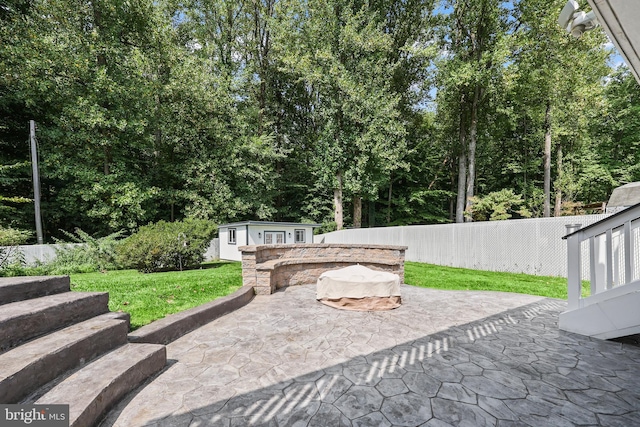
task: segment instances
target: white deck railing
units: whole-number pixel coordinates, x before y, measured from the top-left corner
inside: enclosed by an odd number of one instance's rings
[[[573,232],[564,237],[567,241],[568,263],[567,267],[568,287],[568,310],[580,308],[605,299],[623,294],[632,288],[626,285],[640,285],[640,203],[617,213],[598,222]],[[582,296],[582,285],[583,257],[587,255],[590,286],[590,295]]]

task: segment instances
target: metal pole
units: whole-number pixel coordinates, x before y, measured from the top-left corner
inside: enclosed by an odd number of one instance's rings
[[[38,244],[43,244],[43,237],[40,207],[40,185],[38,165],[38,161],[35,130],[35,121],[30,119],[30,139],[31,153],[33,176],[34,199],[35,207],[35,219],[37,239]]]

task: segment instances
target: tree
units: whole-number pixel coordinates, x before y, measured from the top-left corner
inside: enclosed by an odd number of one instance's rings
[[[588,116],[601,108],[601,80],[607,75],[606,58],[608,53],[603,47],[606,40],[604,34],[599,31],[588,32],[580,40],[576,40],[557,25],[556,14],[549,14],[548,10],[561,10],[564,3],[560,0],[552,2],[537,0],[522,0],[517,3],[515,33],[517,45],[514,55],[515,78],[521,100],[522,110],[528,117],[527,126],[534,131],[525,136],[543,140],[543,216],[548,217],[551,212],[552,174],[552,151],[554,134],[555,140],[557,172],[555,212],[559,215],[561,209],[563,182],[565,183],[564,166],[569,150],[576,150],[588,143]]]
[[[477,176],[476,165],[476,155],[478,143],[478,131],[481,120],[489,101],[487,94],[492,91],[490,87],[498,81],[506,57],[506,10],[497,0],[484,0],[475,2],[456,0],[445,4],[453,10],[445,18],[442,38],[446,52],[439,65],[440,83],[438,95],[441,101],[438,105],[440,117],[446,122],[456,124],[447,128],[452,132],[455,127],[457,138],[456,156],[458,163],[456,222],[462,222],[464,218],[464,211],[469,210],[475,193]]]
[[[640,87],[629,70],[625,67],[620,67],[613,75],[606,85],[605,90],[606,109],[601,110],[599,115],[591,121],[594,140],[599,141],[595,151],[597,162],[604,170],[600,170],[598,175],[602,178],[596,186],[592,180],[585,186],[585,190],[589,190],[594,193],[590,195],[591,200],[606,200],[614,187],[636,181],[640,181]]]
[[[313,94],[313,119],[319,132],[317,139],[314,166],[316,175],[323,185],[333,189],[334,217],[338,230],[343,226],[343,199],[345,191],[354,199],[354,224],[360,225],[361,203],[363,195],[375,199],[379,187],[393,170],[403,166],[402,160],[405,153],[405,128],[399,118],[399,97],[390,90],[390,82],[397,64],[388,60],[393,40],[376,21],[375,15],[365,7],[358,9],[353,5],[340,2],[309,4],[305,11],[291,7],[283,21],[290,31],[281,33],[280,45],[288,53],[283,60],[292,72],[298,75]]]
[[[475,221],[498,220],[504,220],[512,218],[515,213],[520,217],[530,217],[531,213],[524,207],[524,201],[521,195],[515,193],[510,189],[504,189],[499,191],[490,193],[483,197],[477,197],[476,195],[468,213]]]

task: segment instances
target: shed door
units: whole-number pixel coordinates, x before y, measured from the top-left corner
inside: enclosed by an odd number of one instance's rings
[[[264,234],[265,242],[263,243],[268,244],[284,244],[285,232],[272,232],[266,231]]]

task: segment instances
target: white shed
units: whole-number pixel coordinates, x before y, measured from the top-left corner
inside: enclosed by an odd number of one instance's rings
[[[313,229],[321,226],[318,224],[311,224],[280,222],[256,221],[246,221],[234,223],[219,225],[220,259],[241,261],[241,252],[236,248],[246,245],[313,243]]]

